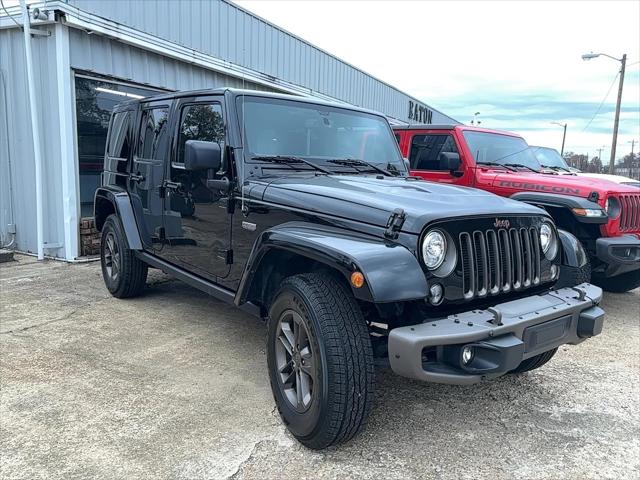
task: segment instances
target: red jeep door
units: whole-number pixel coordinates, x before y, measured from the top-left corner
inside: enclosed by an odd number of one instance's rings
[[[464,185],[469,185],[473,184],[472,174],[466,167],[462,158],[459,170],[455,172],[451,172],[446,164],[441,163],[440,153],[445,152],[456,153],[462,157],[459,146],[452,132],[439,130],[425,131],[410,132],[404,140],[407,143],[403,146],[408,150],[408,158],[410,162],[412,174],[432,181]]]

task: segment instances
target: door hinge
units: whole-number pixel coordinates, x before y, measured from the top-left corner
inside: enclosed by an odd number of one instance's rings
[[[225,258],[226,258],[225,262],[228,266],[229,265],[233,264],[233,251],[232,249],[228,249],[227,251],[226,249]]]
[[[387,222],[386,229],[384,233],[384,237],[391,239],[398,239],[398,233],[401,229],[406,217],[404,210],[399,208],[394,210],[390,216]]]

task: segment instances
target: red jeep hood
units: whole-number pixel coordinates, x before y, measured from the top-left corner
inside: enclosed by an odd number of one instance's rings
[[[492,183],[493,187],[508,188],[520,191],[535,191],[577,196],[587,198],[594,191],[598,193],[600,198],[604,198],[613,193],[638,193],[637,188],[601,179],[579,176],[545,174],[523,171],[513,172],[501,170],[493,170],[495,176]]]

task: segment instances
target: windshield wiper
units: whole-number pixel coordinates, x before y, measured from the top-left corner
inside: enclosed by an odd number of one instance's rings
[[[511,171],[516,171],[518,170],[512,167],[508,164],[507,165],[495,162],[477,162],[475,163],[479,165],[494,166],[499,166]]]
[[[525,168],[536,173],[540,173],[539,170],[537,170],[533,168],[523,164],[519,163],[506,163],[505,166],[508,166],[516,168]]]
[[[320,171],[327,174],[334,174],[334,172],[315,163],[300,157],[295,156],[273,155],[258,155],[250,157],[253,160],[257,160],[275,163],[287,164],[288,165],[299,164],[301,163],[310,166],[316,170]]]
[[[549,169],[557,171],[558,170],[567,172],[571,172],[568,168],[557,166],[545,165],[541,164],[542,167],[545,168],[549,168]]]
[[[343,158],[345,159],[336,159],[328,160],[328,162],[333,163],[340,165],[351,166],[367,166],[376,171],[386,176],[395,176],[391,172],[376,165],[369,162],[363,160],[357,159]]]

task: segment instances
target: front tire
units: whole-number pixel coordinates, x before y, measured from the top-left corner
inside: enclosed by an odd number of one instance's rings
[[[121,298],[127,298],[139,295],[145,284],[148,270],[148,266],[137,257],[133,251],[129,249],[122,225],[119,218],[115,215],[110,215],[107,219],[102,230],[100,255],[103,278],[107,288],[114,297]]]
[[[267,349],[269,373],[273,395],[282,420],[296,439],[309,448],[320,449],[347,441],[357,434],[365,424],[372,408],[374,395],[374,362],[368,328],[358,305],[351,293],[340,281],[327,274],[314,273],[298,275],[287,278],[274,298],[269,313],[268,339]]]
[[[515,369],[510,372],[516,374],[527,372],[534,370],[541,367],[551,360],[557,352],[557,348],[553,349],[522,361],[519,366]]]

